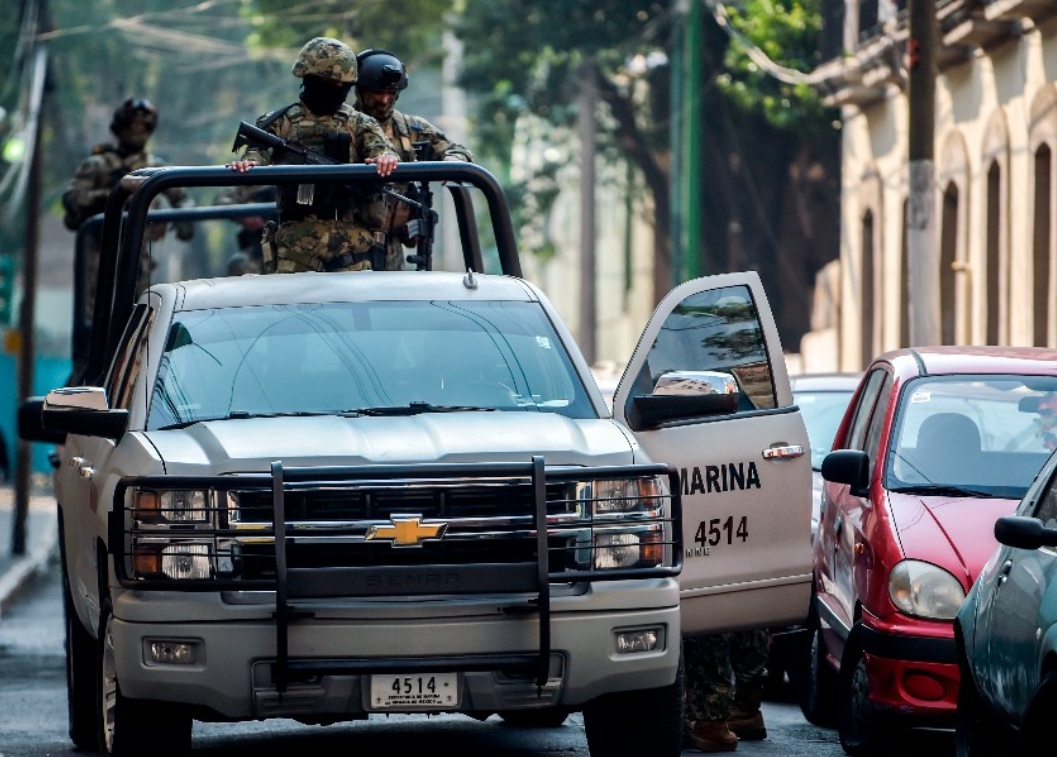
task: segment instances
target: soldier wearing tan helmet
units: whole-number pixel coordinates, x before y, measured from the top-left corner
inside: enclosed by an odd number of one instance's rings
[[[288,141],[327,155],[335,161],[351,163],[373,163],[381,177],[390,174],[400,160],[375,120],[351,108],[345,101],[358,76],[355,52],[340,40],[318,36],[304,45],[293,64],[292,73],[303,81],[299,101],[261,116],[256,126]],[[361,203],[344,189],[310,184],[311,192],[300,191],[298,186],[280,188],[278,199],[280,222],[265,229],[264,244],[264,272],[367,270],[382,267],[384,239],[377,239],[372,229],[380,223],[367,217]],[[243,173],[253,166],[280,163],[284,157],[268,149],[250,147],[240,159],[227,164],[232,169]]]
[[[369,49],[357,54],[358,78],[356,85],[356,108],[377,120],[386,136],[393,145],[403,162],[419,160],[450,160],[473,162],[473,155],[467,147],[451,140],[438,128],[422,117],[406,114],[394,108],[401,92],[408,86],[408,77],[403,62],[392,53],[382,49]],[[383,228],[387,236],[386,270],[399,270],[404,268],[404,246],[413,247],[417,240],[408,230],[408,221],[414,213],[407,204],[389,199],[385,212],[386,220]],[[407,190],[398,186],[398,192]]]
[[[166,163],[147,149],[147,144],[156,127],[158,119],[157,110],[151,101],[145,98],[128,98],[115,109],[109,128],[118,144],[102,143],[93,147],[90,155],[80,163],[62,196],[65,226],[72,231],[77,231],[86,220],[104,211],[109,194],[123,176],[141,168],[162,166]],[[92,318],[99,260],[99,240],[97,236],[90,241],[86,261],[84,302],[87,320]],[[141,261],[139,289],[146,288],[153,266],[148,243],[161,239],[167,227],[155,225],[145,243]],[[183,188],[175,187],[165,191],[162,202],[176,208],[192,207],[195,203]],[[186,222],[175,226],[177,237],[187,241],[193,234],[193,226]]]

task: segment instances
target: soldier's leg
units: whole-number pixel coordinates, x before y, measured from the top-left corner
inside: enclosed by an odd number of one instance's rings
[[[748,740],[759,740],[767,737],[761,707],[762,699],[766,684],[769,641],[769,633],[765,628],[732,633],[731,648],[731,664],[734,674],[735,688],[731,719],[731,729],[741,738]]]
[[[737,738],[727,726],[734,700],[734,689],[730,653],[730,634],[718,634],[684,638],[684,656],[686,671],[686,697],[687,727],[686,740],[691,747],[706,752],[733,751],[737,745]]]

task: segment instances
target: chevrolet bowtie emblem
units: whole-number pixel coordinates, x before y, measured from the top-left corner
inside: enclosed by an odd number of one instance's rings
[[[390,525],[372,525],[365,536],[365,540],[391,540],[394,546],[420,546],[423,541],[429,539],[442,539],[447,528],[448,523],[437,523],[423,524],[419,517],[394,518]]]

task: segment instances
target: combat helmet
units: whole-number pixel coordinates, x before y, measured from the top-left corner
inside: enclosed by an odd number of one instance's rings
[[[110,127],[111,132],[116,135],[122,130],[131,125],[132,121],[138,118],[144,120],[149,130],[153,131],[157,123],[157,112],[155,107],[149,99],[143,98],[128,98],[114,111]]]
[[[316,37],[305,44],[300,51],[292,67],[293,75],[300,78],[311,75],[343,84],[354,84],[357,79],[357,61],[355,53],[349,46],[337,39],[325,37]]]
[[[358,88],[374,91],[398,93],[408,86],[408,79],[404,65],[397,57],[387,50],[379,49],[367,49],[356,56],[359,72]]]

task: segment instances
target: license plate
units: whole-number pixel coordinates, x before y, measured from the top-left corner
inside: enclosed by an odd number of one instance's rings
[[[370,676],[371,708],[376,709],[445,709],[459,706],[458,674],[404,674],[402,675],[374,675]]]

